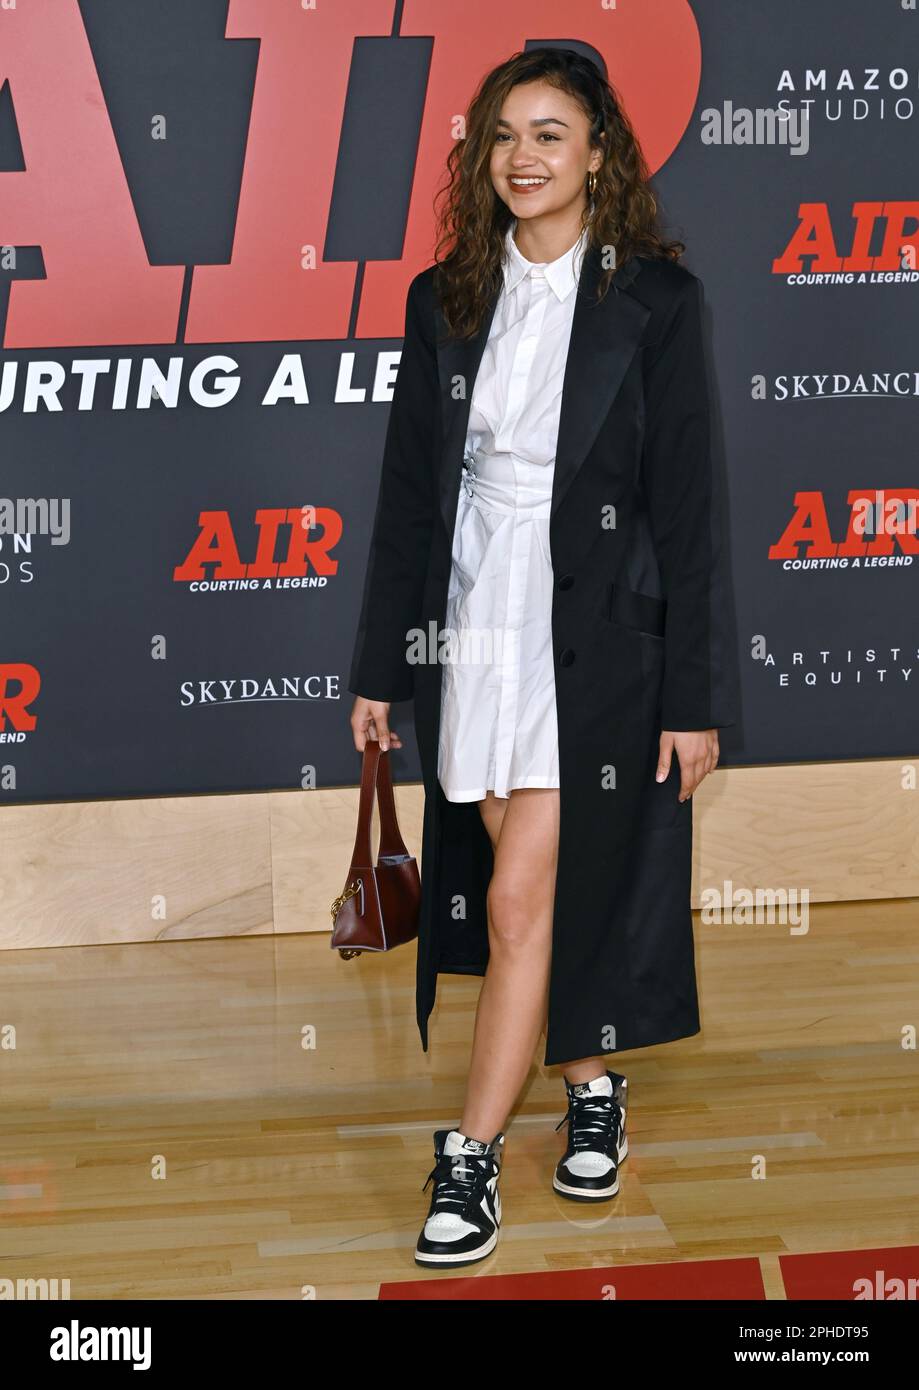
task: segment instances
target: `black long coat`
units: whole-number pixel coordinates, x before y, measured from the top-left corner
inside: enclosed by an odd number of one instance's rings
[[[677,802],[681,775],[675,755],[667,782],[654,780],[660,732],[724,727],[736,721],[736,657],[730,640],[721,495],[710,452],[710,401],[703,355],[701,282],[684,267],[668,260],[635,256],[619,269],[605,298],[596,300],[601,254],[591,246],[582,261],[564,381],[550,517],[550,548],[555,579],[551,614],[559,743],[560,830],[545,1063],[550,1065],[674,1040],[700,1031],[690,901],[693,801]],[[391,410],[349,690],[370,700],[412,700],[425,789],[422,855],[422,899],[417,962],[417,1021],[425,1050],[438,973],[484,975],[489,953],[485,900],[494,857],[477,802],[447,802],[437,777],[442,661],[411,662],[411,630],[439,633],[445,625],[453,539],[470,400],[498,295],[474,340],[448,337],[434,289],[432,265],[409,286],[403,351]]]

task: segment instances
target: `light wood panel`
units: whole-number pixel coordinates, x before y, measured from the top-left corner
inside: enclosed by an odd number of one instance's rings
[[[237,795],[61,803],[4,807],[0,817],[0,949],[239,935],[273,931],[270,834],[266,799]]]
[[[356,787],[319,790],[4,807],[0,819],[0,949],[329,930],[329,905],[344,883],[353,843],[358,797]],[[705,886],[808,888],[811,902],[919,895],[919,757],[913,761],[900,760],[720,769],[696,793],[694,904]],[[418,783],[396,786],[397,809],[407,845],[420,857],[423,789]]]

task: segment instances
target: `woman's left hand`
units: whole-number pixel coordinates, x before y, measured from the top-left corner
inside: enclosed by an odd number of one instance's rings
[[[658,767],[655,781],[665,781],[670,771],[672,756],[676,750],[681,776],[681,785],[678,800],[682,802],[688,799],[698,787],[705,776],[717,766],[719,755],[718,729],[695,731],[662,731],[660,738]]]

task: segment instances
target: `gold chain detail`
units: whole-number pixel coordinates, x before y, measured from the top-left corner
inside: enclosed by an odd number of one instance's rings
[[[348,899],[356,895],[361,890],[361,880],[357,879],[352,883],[347,886],[343,893],[336,897],[331,904],[331,910],[333,925],[334,925],[337,915],[341,908]]]

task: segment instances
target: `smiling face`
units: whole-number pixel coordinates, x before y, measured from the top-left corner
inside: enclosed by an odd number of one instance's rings
[[[527,219],[570,211],[575,218],[586,204],[586,176],[602,165],[602,153],[589,144],[589,123],[578,103],[566,93],[541,80],[514,86],[502,105],[490,166],[494,190],[518,219]]]

